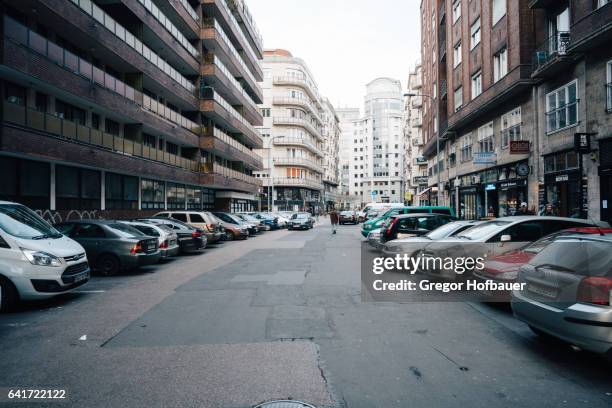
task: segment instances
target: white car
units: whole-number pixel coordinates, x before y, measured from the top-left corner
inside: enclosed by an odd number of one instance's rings
[[[423,264],[430,265],[440,265],[439,260],[449,258],[484,258],[500,255],[520,248],[545,236],[568,228],[589,227],[596,225],[603,227],[609,225],[603,221],[597,224],[588,220],[562,217],[524,216],[510,216],[484,222],[465,231],[455,236],[439,240],[429,244],[416,254],[426,258],[436,258],[438,262],[430,261]],[[458,277],[454,270],[449,270],[431,266],[420,271],[434,277],[449,279],[457,279]],[[469,274],[473,271],[469,271],[465,274]]]
[[[60,233],[33,211],[18,203],[0,201],[0,309],[8,309],[20,300],[44,299],[68,292],[86,283],[90,278],[90,269],[84,249],[81,245]]]
[[[290,220],[290,219],[283,214],[277,213],[272,213],[273,216],[277,217],[277,221],[280,228],[284,228],[288,227]]]
[[[162,258],[172,257],[178,255],[180,248],[178,241],[178,237],[176,233],[168,227],[164,225],[156,225],[148,223],[135,221],[118,221],[120,222],[129,225],[138,230],[146,235],[157,238],[160,252]]]

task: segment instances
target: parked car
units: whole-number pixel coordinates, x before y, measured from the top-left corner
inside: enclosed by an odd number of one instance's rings
[[[558,217],[524,216],[510,216],[484,222],[457,235],[427,245],[422,251],[422,256],[427,257],[449,258],[462,257],[489,257],[502,255],[520,248],[545,236],[564,229],[582,227],[594,226],[593,222],[581,219]],[[433,277],[438,277],[448,279],[457,279],[458,275],[453,270],[435,269],[423,271]],[[608,223],[599,223],[603,227],[609,227]],[[472,271],[467,271],[463,276],[470,276]],[[435,262],[424,262],[431,265]]]
[[[501,255],[492,257],[485,262],[483,271],[474,271],[474,277],[481,281],[492,281],[498,283],[512,283],[518,281],[519,268],[531,260],[548,245],[555,240],[565,236],[612,234],[612,229],[607,228],[583,227],[581,228],[572,228],[548,235],[518,250]],[[510,302],[511,298],[511,291],[497,291],[493,292],[484,290],[480,292],[491,300],[503,302]]]
[[[83,246],[94,269],[105,275],[114,275],[121,271],[157,263],[161,255],[159,249],[158,239],[144,234],[137,229],[117,221],[101,220],[81,220],[77,221],[67,221],[56,226],[58,230],[76,241]]]
[[[241,213],[236,213],[234,215],[249,224],[254,224],[257,228],[257,233],[261,233],[265,231],[266,229],[263,220],[258,219],[250,215]]]
[[[349,223],[355,225],[359,223],[358,216],[356,212],[354,211],[341,211],[339,215],[339,224],[345,224]]]
[[[297,229],[298,230],[304,229],[306,230],[314,228],[314,220],[311,214],[305,212],[303,213],[297,213],[292,216],[291,221],[288,227],[289,230],[293,230]]]
[[[455,216],[454,210],[450,207],[442,206],[396,206],[389,209],[379,216],[373,218],[368,215],[368,220],[363,223],[361,233],[366,238],[370,230],[381,228],[383,223],[388,220],[394,215],[411,214],[433,213],[451,216]]]
[[[545,338],[550,337],[557,338],[586,350],[603,354],[612,362],[612,234],[599,235],[590,234],[558,237],[541,251],[519,270],[518,283],[525,285],[520,290],[512,291],[512,307],[514,315],[519,319],[528,324],[535,333]]]
[[[383,245],[386,242],[401,238],[421,236],[443,225],[456,220],[456,218],[449,215],[425,213],[427,214],[408,214],[396,215],[391,218],[388,223],[381,228],[380,241]]]
[[[214,216],[221,220],[222,224],[226,230],[228,240],[241,239],[246,239],[249,237],[251,228],[255,228],[250,224],[248,224],[235,215],[229,213],[219,212],[213,212]]]
[[[273,216],[277,217],[277,221],[280,228],[287,228],[290,221],[291,216],[289,216],[279,213],[272,213]]]
[[[207,238],[203,230],[200,229],[172,218],[163,218],[151,217],[153,218],[139,219],[138,221],[150,223],[156,225],[164,225],[171,229],[177,234],[181,254],[182,253],[198,252],[207,246]]]
[[[207,240],[207,244],[212,244],[220,242],[225,239],[225,230],[213,214],[205,211],[164,211],[157,214],[153,217],[172,218],[199,229],[206,235]]]
[[[278,218],[273,216],[269,213],[259,212],[247,212],[246,214],[254,217],[262,221],[266,230],[276,230],[280,228],[278,224]]]
[[[138,230],[144,234],[150,236],[157,237],[161,258],[166,258],[178,255],[180,248],[177,235],[170,227],[162,225],[154,225],[149,223],[134,221],[119,221]]]
[[[434,241],[454,236],[474,226],[481,224],[483,221],[465,221],[456,221],[445,224],[433,230],[422,236],[403,238],[389,241],[383,244],[382,249],[383,253],[388,256],[393,256],[398,253],[405,254],[412,256],[418,251],[424,248],[424,246]]]
[[[30,209],[18,203],[0,201],[0,311],[8,310],[20,300],[44,299],[68,292],[87,283],[90,278],[90,269],[84,248],[78,243],[62,234]]]

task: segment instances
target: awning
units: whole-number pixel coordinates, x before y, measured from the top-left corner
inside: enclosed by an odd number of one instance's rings
[[[419,198],[420,197],[424,195],[429,193],[431,189],[432,188],[428,188],[423,191],[419,193],[418,194]]]

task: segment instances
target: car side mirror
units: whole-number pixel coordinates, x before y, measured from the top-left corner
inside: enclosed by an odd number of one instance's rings
[[[500,242],[510,242],[512,239],[511,235],[505,234],[500,237]]]

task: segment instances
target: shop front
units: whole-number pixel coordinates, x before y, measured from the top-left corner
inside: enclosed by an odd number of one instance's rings
[[[557,153],[544,157],[545,176],[544,197],[544,206],[550,204],[552,207],[553,214],[560,216],[578,218],[582,217],[581,205],[582,191],[582,178],[580,174],[577,152],[571,151]]]
[[[599,168],[600,186],[600,198],[601,220],[612,223],[612,212],[611,208],[612,202],[612,138],[607,139],[599,142],[600,150],[600,164]]]
[[[525,161],[506,166],[499,168],[499,180],[497,184],[498,206],[497,216],[500,217],[517,215],[516,214],[522,203],[526,203],[529,210],[536,214],[535,204],[528,201],[528,183],[527,178],[529,174],[529,164]]]
[[[459,192],[460,210],[459,217],[460,219],[469,220],[479,219],[481,211],[481,206],[479,198],[478,189],[475,185],[471,187],[460,187]]]

